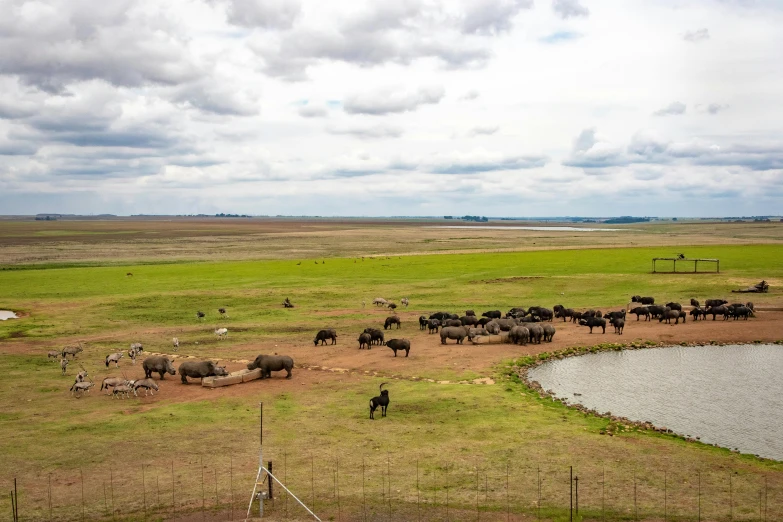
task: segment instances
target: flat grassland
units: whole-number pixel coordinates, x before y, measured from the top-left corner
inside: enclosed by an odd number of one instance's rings
[[[510,374],[511,361],[524,355],[607,342],[779,341],[783,338],[782,313],[764,312],[748,323],[711,321],[673,326],[629,321],[624,336],[590,334],[574,325],[560,323],[554,343],[523,347],[497,343],[443,347],[438,337],[419,331],[416,317],[440,310],[458,312],[561,303],[576,308],[620,309],[632,294],[654,295],[661,302],[731,296],[730,291],[766,279],[772,287],[770,294],[741,296],[759,306],[783,306],[783,227],[776,224],[719,224],[635,225],[622,232],[544,232],[515,230],[433,229],[428,222],[354,222],[194,220],[96,222],[0,222],[0,309],[18,310],[23,318],[0,323],[0,363],[7,373],[0,390],[0,480],[7,490],[14,476],[20,479],[22,514],[29,519],[48,518],[48,480],[51,475],[53,519],[80,519],[82,473],[87,518],[142,519],[141,513],[167,518],[206,505],[223,517],[233,494],[236,515],[245,511],[257,464],[259,402],[265,402],[264,456],[293,489],[325,519],[475,519],[478,510],[482,519],[568,519],[568,466],[580,477],[580,518],[599,519],[696,520],[699,501],[703,520],[783,519],[783,465],[609,422],[539,398]],[[142,369],[124,358],[119,369],[103,367],[104,356],[142,341],[147,352],[174,354],[170,338],[180,338],[178,355],[221,360],[235,371],[259,353],[288,353],[298,362],[292,381],[279,378],[212,390],[168,376],[155,396],[113,401],[96,390],[78,400],[67,392],[80,363],[98,384],[105,375],[139,378]],[[376,296],[412,302],[399,312],[404,326],[386,335],[412,339],[411,356],[395,358],[386,347],[359,352],[356,338],[364,327],[381,325],[388,312],[370,304]],[[650,257],[675,254],[721,259],[721,274],[650,274]],[[382,381],[388,383],[392,399],[388,417],[368,421],[367,402]],[[64,377],[46,352],[79,342],[85,349]],[[305,512],[278,493],[271,517],[305,519]],[[338,345],[314,348],[313,334],[324,326],[338,329]],[[218,326],[229,329],[227,340],[217,340],[212,331]],[[0,518],[11,513],[6,495],[0,502]],[[288,296],[297,306],[288,311],[279,304]],[[219,318],[217,308],[226,307],[230,318]]]

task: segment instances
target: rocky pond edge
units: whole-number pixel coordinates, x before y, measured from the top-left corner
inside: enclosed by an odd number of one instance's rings
[[[615,415],[610,412],[601,412],[577,403],[572,403],[564,398],[559,398],[550,390],[546,390],[536,381],[529,377],[528,372],[542,364],[556,360],[596,353],[670,347],[726,346],[737,345],[783,345],[783,340],[771,341],[762,341],[758,340],[733,342],[717,341],[675,343],[658,341],[641,341],[637,340],[623,343],[603,343],[591,346],[578,346],[566,348],[552,352],[544,352],[533,355],[524,356],[512,361],[507,376],[518,378],[525,387],[543,399],[549,399],[571,409],[600,418],[608,419],[610,422],[606,429],[599,430],[599,434],[613,436],[614,434],[633,430],[655,432],[692,443],[696,443],[723,449],[739,455],[751,456],[763,462],[777,463],[781,461],[752,454],[743,454],[737,448],[733,449],[718,445],[701,442],[699,437],[679,434],[666,427],[656,426],[650,421],[638,421]]]

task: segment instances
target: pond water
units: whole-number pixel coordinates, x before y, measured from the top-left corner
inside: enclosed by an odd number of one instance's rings
[[[0,320],[14,319],[19,317],[12,311],[0,310],[0,311]]]
[[[565,226],[490,226],[468,225],[446,225],[442,226],[433,226],[429,228],[460,229],[481,229],[504,230],[519,230],[542,231],[561,231],[584,232],[613,231],[625,231],[630,229],[600,228],[589,228]]]
[[[648,421],[659,427],[666,427],[681,435],[700,437],[700,441],[783,461],[783,382],[780,372],[783,367],[783,346],[769,345],[731,345],[727,346],[674,347],[591,354],[548,362],[531,370],[527,376],[558,397],[603,412],[639,421]]]

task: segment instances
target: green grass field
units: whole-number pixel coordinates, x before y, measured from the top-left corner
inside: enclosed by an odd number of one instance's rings
[[[238,511],[250,492],[257,450],[257,404],[265,402],[265,455],[307,501],[311,493],[326,519],[360,520],[365,509],[372,520],[413,519],[421,509],[423,519],[474,520],[477,498],[482,520],[505,519],[507,507],[520,520],[537,516],[537,469],[544,470],[542,519],[567,520],[569,465],[582,477],[583,518],[609,520],[633,520],[635,488],[640,519],[663,520],[664,470],[668,474],[669,520],[696,520],[696,476],[704,474],[703,520],[759,520],[759,493],[766,478],[768,520],[783,519],[783,466],[669,436],[621,429],[613,438],[598,434],[610,421],[590,417],[537,397],[507,373],[507,361],[496,361],[495,386],[396,381],[389,417],[370,423],[364,404],[381,380],[357,374],[325,374],[304,387],[295,380],[269,387],[258,381],[193,399],[113,401],[96,393],[77,401],[66,392],[75,371],[63,378],[45,351],[89,338],[85,359],[94,360],[141,337],[147,350],[168,350],[172,331],[188,342],[218,323],[217,307],[226,307],[230,314],[231,342],[209,342],[187,352],[206,357],[231,358],[233,343],[284,341],[307,344],[324,322],[349,331],[371,318],[373,297],[410,298],[412,310],[479,310],[562,302],[574,307],[618,306],[635,293],[686,302],[690,296],[719,297],[765,278],[773,287],[771,293],[754,299],[780,305],[783,276],[783,245],[681,247],[690,257],[721,258],[721,274],[650,274],[650,258],[662,254],[659,248],[597,249],[484,254],[440,255],[312,260],[169,263],[122,266],[16,266],[0,271],[0,307],[31,315],[0,323],[0,363],[7,373],[0,390],[0,451],[4,465],[0,481],[7,491],[15,475],[22,481],[26,519],[47,518],[47,474],[55,475],[56,519],[76,519],[81,516],[78,485],[70,473],[79,467],[85,474],[88,519],[108,516],[103,491],[110,468],[138,492],[142,463],[158,478],[164,499],[172,494],[170,465],[174,462],[178,510],[201,507],[200,475],[193,466],[202,459],[218,485],[209,487],[208,506],[223,502],[236,490]],[[142,499],[123,490],[121,518],[141,519]],[[733,514],[728,511],[725,478],[736,472],[732,498]],[[363,506],[361,468],[363,458],[370,501]],[[7,494],[0,501],[0,520],[11,519]],[[167,501],[156,502],[151,489],[150,511],[167,512]],[[237,472],[233,489],[228,485],[228,459]],[[279,304],[288,296],[298,307],[284,311]],[[273,517],[286,518],[279,500],[272,509]],[[196,322],[196,309],[209,313],[203,325]],[[289,516],[304,520],[289,501]],[[333,473],[337,458],[342,471],[339,481]],[[341,503],[338,508],[335,481],[339,482]],[[506,465],[511,492],[506,495]],[[415,488],[417,461],[420,484]],[[450,508],[444,504],[448,487]]]

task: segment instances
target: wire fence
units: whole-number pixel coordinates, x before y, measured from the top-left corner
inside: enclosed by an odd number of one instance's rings
[[[451,458],[422,458],[359,448],[352,454],[322,451],[309,454],[265,451],[265,458],[273,462],[273,473],[322,520],[358,521],[603,520],[707,521],[783,521],[783,474],[777,471],[752,472],[723,469],[693,471],[648,469],[616,462],[570,465],[559,462],[488,461],[481,457],[456,455]],[[82,469],[54,470],[8,476],[2,482],[7,487],[0,506],[0,520],[244,520],[258,468],[258,454],[224,456],[199,456],[146,462],[129,469],[94,464]],[[266,500],[264,517],[276,520],[313,520],[302,507],[274,484],[272,499]],[[258,500],[254,501],[252,517],[258,515]],[[16,503],[12,496],[16,479]]]

